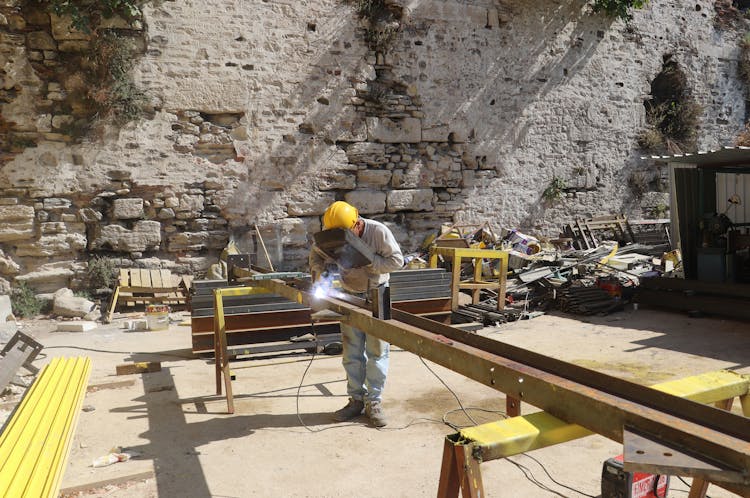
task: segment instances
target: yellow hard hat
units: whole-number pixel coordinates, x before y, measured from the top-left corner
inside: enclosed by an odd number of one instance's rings
[[[329,229],[340,228],[349,229],[353,228],[359,217],[357,208],[343,201],[336,201],[327,208],[323,216],[323,224],[325,229]]]

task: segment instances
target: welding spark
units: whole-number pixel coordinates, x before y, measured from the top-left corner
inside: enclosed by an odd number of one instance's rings
[[[330,275],[328,276],[322,277],[314,284],[312,289],[313,297],[317,299],[321,299],[326,297],[331,294],[333,283],[334,277]]]

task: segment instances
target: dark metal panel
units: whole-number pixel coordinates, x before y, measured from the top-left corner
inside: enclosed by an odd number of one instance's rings
[[[680,168],[675,170],[675,185],[676,199],[678,214],[682,256],[685,273],[685,278],[692,279],[697,278],[697,247],[699,246],[698,225],[701,215],[699,207],[698,176],[697,170]]]

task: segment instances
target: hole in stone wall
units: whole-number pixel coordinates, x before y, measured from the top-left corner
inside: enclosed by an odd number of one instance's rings
[[[733,6],[741,10],[745,10],[750,8],[750,0],[733,0],[732,3]]]
[[[490,102],[491,107],[492,106],[495,105],[496,100],[494,99],[493,98]]]
[[[175,143],[173,147],[177,152],[188,153],[206,159],[211,162],[217,164],[230,160],[238,160],[235,151],[234,140],[247,140],[247,131],[244,125],[244,112],[208,113],[195,110],[183,110],[176,113],[178,121],[172,124],[172,130],[176,132],[171,137]]]
[[[308,22],[307,25],[307,30],[313,32],[317,31],[316,30],[316,25],[317,24]]]
[[[252,64],[244,64],[243,66],[242,64],[242,69],[245,70],[254,70],[254,65]]]
[[[651,83],[651,98],[644,102],[647,122],[651,127],[639,136],[639,143],[644,149],[651,150],[665,149],[672,154],[695,148],[700,117],[702,110],[692,97],[685,74],[670,54],[663,57],[663,68]]]
[[[234,67],[238,66],[238,64],[233,62],[226,62],[225,65],[227,67]]]
[[[245,36],[240,35],[239,37],[235,38],[235,42],[236,41],[242,42],[247,40],[243,37]]]

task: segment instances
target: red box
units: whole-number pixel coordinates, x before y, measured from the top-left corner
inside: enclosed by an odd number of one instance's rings
[[[602,493],[601,498],[667,498],[670,477],[665,475],[657,475],[639,472],[624,472],[623,467],[623,454],[606,461],[603,466],[601,487]]]

